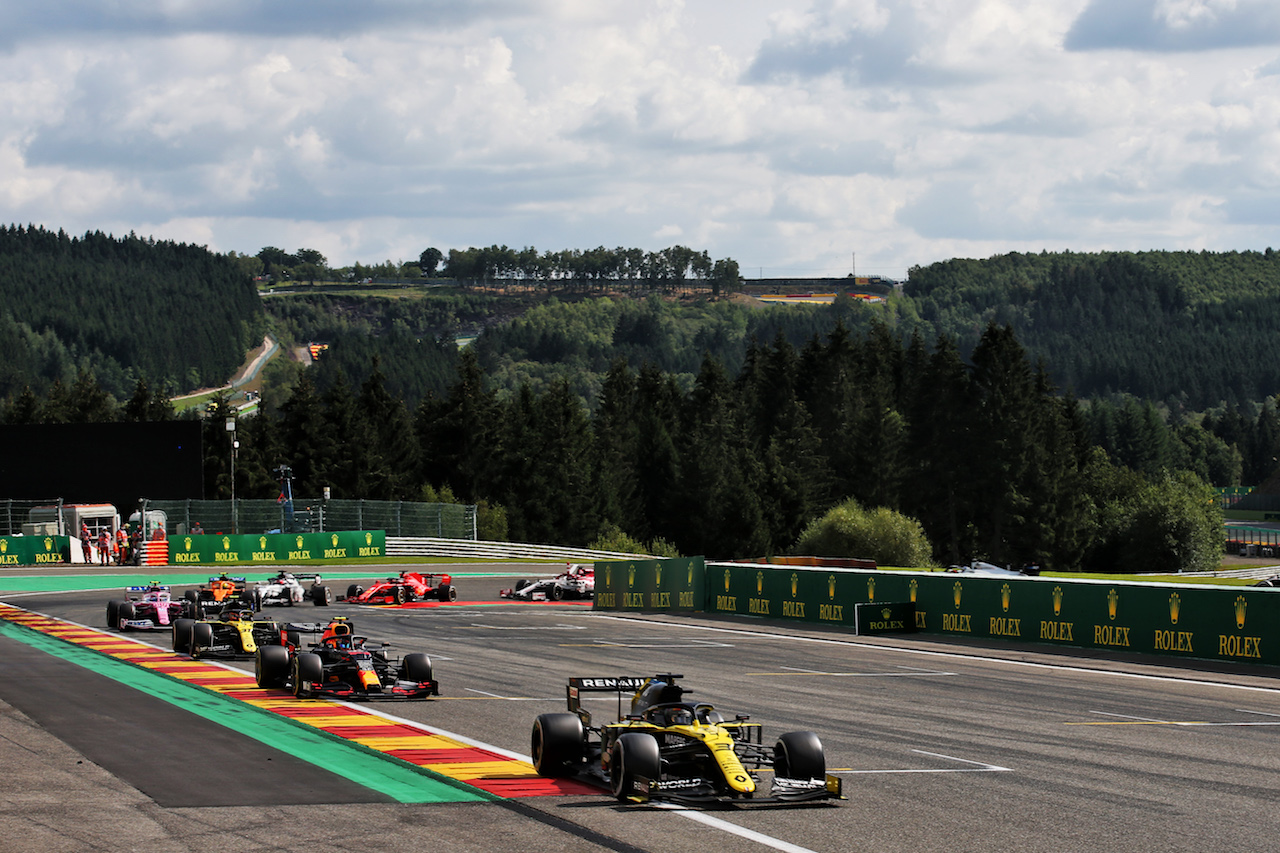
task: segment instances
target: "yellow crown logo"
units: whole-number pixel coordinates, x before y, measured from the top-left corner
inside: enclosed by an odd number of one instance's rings
[[[331,543],[333,547],[337,546],[339,539],[338,534],[333,534],[331,537]]]
[[[763,571],[759,571],[756,578],[757,582],[757,593],[758,595],[762,594],[764,574]]]
[[[1064,595],[1063,590],[1060,586],[1055,586],[1052,592],[1053,611],[1055,616],[1060,616],[1061,614],[1063,599]]]
[[[962,585],[960,581],[955,581],[953,587],[953,592],[954,604],[957,609],[960,607],[962,594]]]
[[[1235,601],[1235,612],[1237,627],[1243,630],[1245,623],[1247,602],[1244,596],[1240,594]]]
[[[828,591],[829,599],[834,599],[835,594],[836,578],[834,574],[830,574],[828,580]]]
[[[1107,598],[1108,602],[1108,615],[1110,620],[1114,620],[1117,616],[1119,596],[1115,589],[1109,590]]]
[[[869,576],[867,581],[868,597],[868,602],[874,601],[875,597],[875,580],[874,576]]]
[[[1004,612],[1008,611],[1010,605],[1011,593],[1011,587],[1006,583],[1002,586],[1001,593],[1001,605]]]
[[[299,534],[296,538],[296,547],[300,550],[302,549],[304,541],[303,537]]]
[[[1170,618],[1171,624],[1175,625],[1178,623],[1180,608],[1180,595],[1175,592],[1170,595],[1169,603],[1170,609]]]
[[[916,579],[912,579],[909,584],[909,595],[911,603],[916,603],[917,599],[918,586],[918,582]]]
[[[222,540],[222,546],[224,550],[229,550],[230,546],[230,541],[228,536],[224,536]]]
[[[798,588],[798,573],[793,573],[791,577],[791,595],[793,598],[797,596]]]
[[[260,550],[265,550],[267,541],[265,536],[260,536],[259,541]]]

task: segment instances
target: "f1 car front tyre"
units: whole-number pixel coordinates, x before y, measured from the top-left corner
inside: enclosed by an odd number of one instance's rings
[[[117,611],[117,625],[112,627],[118,627],[123,631],[131,630],[123,623],[127,620],[132,620],[136,618],[136,608],[132,601],[121,601],[118,606]]]
[[[193,629],[196,621],[186,618],[178,618],[172,624],[172,647],[174,652],[189,654],[191,649]]]
[[[781,734],[774,748],[774,769],[776,778],[803,779],[823,779],[826,773],[824,749],[818,736],[814,732],[800,731]]]
[[[119,608],[122,602],[119,600],[111,600],[107,602],[106,618],[108,627],[112,629],[119,629]]]
[[[213,643],[213,626],[206,622],[194,622],[191,629],[190,642],[186,652],[193,658],[198,658],[202,652],[208,649]]]
[[[283,646],[263,646],[258,648],[255,658],[255,677],[257,685],[262,688],[283,687],[289,675],[289,656],[287,648]]]
[[[658,780],[661,774],[660,750],[656,739],[648,733],[631,732],[620,735],[613,745],[610,756],[610,776],[611,790],[616,799],[625,802],[636,790],[640,779]]]
[[[571,713],[549,713],[540,715],[536,718],[531,735],[531,754],[534,766],[539,775],[552,778],[573,776],[581,769],[585,755],[583,726],[580,717]]]
[[[353,584],[348,586],[346,597],[348,600],[356,598],[363,593],[363,587]]]
[[[404,680],[414,682],[427,682],[433,680],[433,668],[429,656],[423,653],[409,653],[404,656],[401,669],[401,676]]]
[[[317,606],[328,606],[332,601],[332,592],[327,586],[319,585],[313,585],[310,591],[313,603]]]
[[[323,662],[319,655],[312,653],[299,653],[293,657],[293,692],[296,697],[305,698],[311,694],[311,684],[324,681]]]

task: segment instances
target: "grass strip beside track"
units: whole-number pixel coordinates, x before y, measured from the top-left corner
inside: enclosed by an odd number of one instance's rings
[[[69,661],[118,682],[140,690],[264,744],[331,771],[403,803],[475,802],[496,800],[494,796],[350,742],[242,702],[226,698],[171,677],[148,670],[0,618],[0,633],[41,651]]]

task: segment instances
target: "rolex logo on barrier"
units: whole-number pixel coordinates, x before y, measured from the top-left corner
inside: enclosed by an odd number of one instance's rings
[[[8,547],[8,540],[0,537],[0,553],[7,553]]]
[[[1009,610],[1011,595],[1011,588],[1006,582],[1001,589],[1001,603],[1002,609],[1005,613]]]
[[[265,536],[260,536],[259,541],[259,545],[260,549],[265,551],[267,542]]]
[[[371,545],[372,539],[372,532],[365,532],[365,539],[367,546]]]
[[[1115,620],[1117,615],[1119,595],[1115,589],[1110,589],[1107,596],[1108,606],[1108,616],[1110,620]]]
[[[303,537],[300,535],[296,537],[296,546],[300,551],[303,547],[304,541]]]
[[[917,602],[918,583],[916,579],[911,579],[909,586],[910,600],[913,604]]]
[[[1052,600],[1054,616],[1056,617],[1061,615],[1062,606],[1064,594],[1062,588],[1059,586],[1055,586],[1052,592]]]
[[[828,576],[828,591],[829,599],[834,600],[835,594],[836,578],[834,574]]]
[[[871,602],[875,600],[875,580],[874,576],[868,577],[868,601]]]
[[[725,591],[728,592],[731,586],[731,570],[726,569],[724,573],[724,583]]]
[[[53,548],[53,541],[51,537],[46,537],[44,541],[44,547],[46,551],[51,551]]]
[[[628,566],[628,587],[630,588],[634,586],[636,570],[636,568],[633,563]]]
[[[764,574],[762,570],[757,573],[757,595],[762,595],[763,586]]]
[[[793,598],[797,596],[798,588],[798,573],[793,573],[791,577],[791,595]]]
[[[331,536],[331,542],[332,546],[336,548],[338,544],[339,538],[336,533]]]
[[[890,620],[892,613],[892,609],[886,607],[881,610],[882,618],[886,622]]]
[[[228,536],[224,536],[222,540],[222,546],[224,550],[229,550],[230,546],[230,541]]]
[[[184,537],[184,550],[189,551],[191,550],[192,540],[190,536]]]
[[[605,575],[605,587],[608,588],[611,584],[611,566],[606,566]]]
[[[957,609],[960,607],[962,594],[962,585],[960,581],[956,581],[953,586],[953,592],[954,604]]]
[[[1169,604],[1171,624],[1176,625],[1178,622],[1180,607],[1180,595],[1175,592],[1170,595]]]
[[[692,587],[694,582],[694,572],[692,563],[690,563],[688,569],[688,574],[687,583],[689,587]]]
[[[655,575],[654,573],[655,581],[655,587],[660,589],[661,585],[662,564],[658,563],[655,567]]]
[[[1247,603],[1245,596],[1241,595],[1236,598],[1234,607],[1237,626],[1239,629],[1243,629],[1245,624]]]

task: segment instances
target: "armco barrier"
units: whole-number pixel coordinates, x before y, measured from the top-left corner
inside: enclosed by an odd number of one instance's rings
[[[650,610],[695,612],[702,609],[705,598],[705,565],[702,557],[672,559],[640,559],[594,563],[595,579],[594,609],[643,611]]]
[[[169,559],[172,565],[295,564],[300,562],[341,561],[382,558],[386,553],[385,531],[342,531],[326,533],[234,535],[199,534],[168,537]]]
[[[947,572],[889,572],[839,568],[705,563],[705,597],[699,609],[658,595],[646,586],[649,571],[681,578],[687,571],[638,567],[634,577],[614,577],[604,590],[615,595],[601,599],[601,565],[597,564],[597,609],[632,610],[691,610],[827,624],[854,630],[856,605],[906,603],[914,605],[916,630],[924,633],[1280,666],[1280,589],[1051,578],[993,577]],[[685,585],[695,591],[696,579]]]
[[[0,536],[0,566],[31,566],[70,562],[70,539],[66,536]]]

